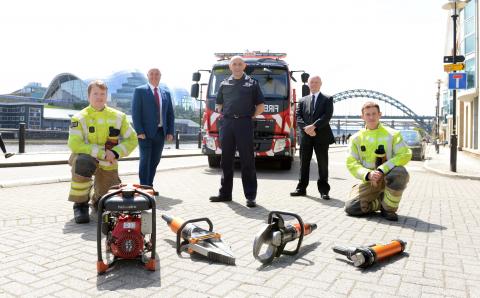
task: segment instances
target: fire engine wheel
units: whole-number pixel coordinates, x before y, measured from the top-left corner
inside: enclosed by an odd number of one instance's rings
[[[212,155],[214,156],[210,155],[208,157],[208,164],[210,168],[216,168],[220,167],[221,156]]]
[[[292,166],[293,162],[293,158],[285,158],[280,161],[280,166],[282,170],[290,170]]]

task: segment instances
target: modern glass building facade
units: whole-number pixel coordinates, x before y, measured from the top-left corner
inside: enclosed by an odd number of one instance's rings
[[[5,128],[18,129],[21,122],[26,123],[26,129],[42,129],[43,111],[43,104],[29,103],[0,103],[0,128]]]
[[[479,138],[480,136],[478,127],[479,119],[478,80],[478,13],[478,0],[470,0],[460,14],[460,44],[461,50],[460,54],[465,56],[465,71],[467,78],[467,89],[458,91],[457,113],[456,114],[457,124],[458,146],[460,150],[479,150]]]
[[[87,101],[87,84],[82,80],[76,76],[72,74],[68,73],[63,73],[58,75],[53,79],[44,95],[44,99],[61,104],[66,104],[81,101]]]
[[[108,87],[111,101],[111,105],[116,107],[122,110],[127,113],[131,113],[131,101],[132,101],[135,88],[139,86],[147,83],[147,79],[145,75],[141,72],[137,70],[133,70],[131,71],[123,71],[117,72],[108,77],[105,81]]]

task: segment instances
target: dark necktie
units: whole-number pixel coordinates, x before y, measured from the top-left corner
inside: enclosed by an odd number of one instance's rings
[[[157,109],[159,116],[159,122],[161,125],[161,120],[160,103],[160,97],[158,92],[158,88],[156,86],[154,89],[154,95],[157,107]]]
[[[311,114],[313,114],[315,110],[315,96],[313,93],[312,97],[311,106]]]

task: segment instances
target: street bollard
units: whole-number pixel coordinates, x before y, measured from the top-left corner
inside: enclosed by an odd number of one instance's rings
[[[202,134],[200,130],[198,133],[198,147],[200,150],[201,146],[202,138]]]
[[[25,138],[26,130],[25,128],[26,124],[22,122],[23,123],[19,123],[19,153],[25,153]]]
[[[176,130],[175,139],[175,148],[178,149],[179,149],[180,141],[180,131],[178,130]]]

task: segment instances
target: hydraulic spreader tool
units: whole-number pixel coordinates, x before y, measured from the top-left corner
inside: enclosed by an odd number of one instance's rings
[[[304,237],[317,228],[317,224],[304,223],[300,216],[293,213],[278,211],[269,212],[267,224],[262,230],[258,232],[255,238],[253,246],[253,256],[262,263],[267,264],[272,262],[275,257],[279,257],[281,254],[290,255],[294,255],[298,253]],[[296,249],[291,251],[285,249],[286,243],[299,239],[298,240]],[[295,224],[285,224],[284,216],[294,217],[299,222]]]
[[[138,185],[129,185],[121,184],[111,188],[108,193],[101,198],[98,204],[97,247],[97,253],[98,257],[97,266],[97,274],[103,274],[117,261],[121,259],[137,259],[144,262],[146,270],[155,271],[156,267],[155,259],[156,233],[156,213],[155,200],[153,196],[154,189],[150,186]],[[103,260],[102,253],[102,241],[104,247],[106,259],[106,264]],[[146,255],[151,252],[150,258]]]
[[[398,240],[393,240],[389,243],[385,244],[374,244],[369,246],[351,247],[337,246],[333,247],[333,251],[343,255],[353,262],[354,266],[362,268],[366,268],[371,266],[374,264],[392,256],[402,253],[405,250],[406,242],[396,239]]]
[[[213,232],[213,223],[207,218],[201,218],[185,221],[181,218],[163,214],[162,217],[167,223],[171,230],[177,235],[176,240],[176,246],[177,254],[180,255],[182,251],[186,251],[190,254],[197,253],[213,261],[233,265],[235,264],[235,258],[229,246],[223,242],[219,233]],[[204,229],[195,224],[193,224],[199,222],[205,222],[209,225],[209,230]]]

